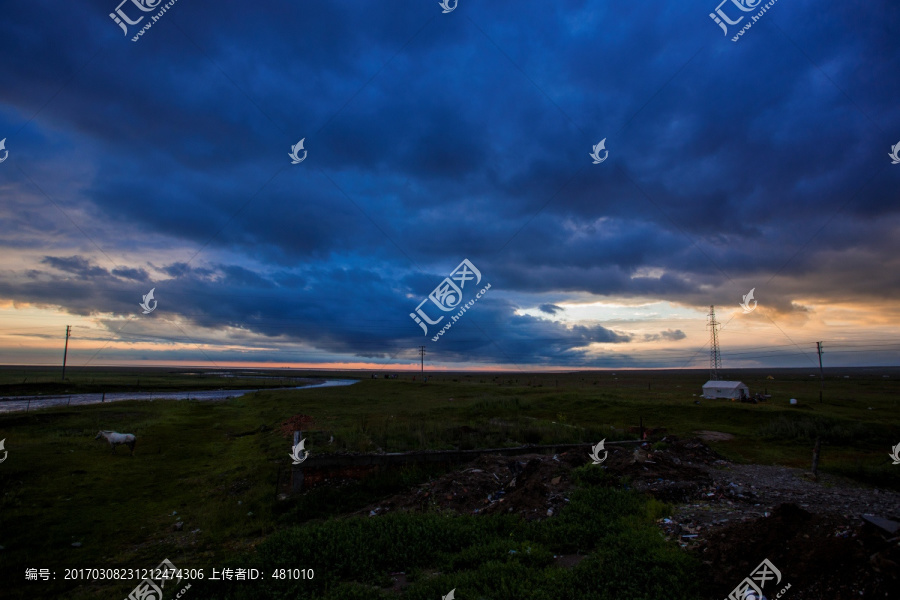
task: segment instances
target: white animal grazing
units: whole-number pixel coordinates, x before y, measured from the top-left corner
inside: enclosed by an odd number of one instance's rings
[[[95,440],[103,438],[109,443],[112,451],[114,454],[117,445],[127,445],[131,450],[131,455],[133,456],[135,444],[136,444],[136,436],[130,433],[124,434],[112,431],[102,430],[95,436]]]

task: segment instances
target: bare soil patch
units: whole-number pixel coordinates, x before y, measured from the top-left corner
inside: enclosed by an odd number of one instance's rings
[[[308,415],[298,414],[290,417],[278,427],[278,432],[285,438],[292,439],[294,431],[308,431],[316,428],[315,419]]]

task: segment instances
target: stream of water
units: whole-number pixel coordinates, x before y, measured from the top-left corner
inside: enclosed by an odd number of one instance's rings
[[[139,392],[92,393],[49,396],[14,396],[0,399],[0,413],[15,412],[54,406],[71,406],[130,400],[185,400],[206,401],[223,400],[261,391],[295,390],[352,385],[358,381],[354,379],[326,380],[324,383],[295,387],[230,390],[207,390]]]

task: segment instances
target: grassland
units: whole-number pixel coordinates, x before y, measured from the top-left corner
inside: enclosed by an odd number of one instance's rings
[[[120,369],[99,367],[91,368],[69,368],[63,380],[61,368],[50,369],[43,367],[0,367],[0,397],[19,395],[54,395],[113,392],[200,390],[209,389],[249,389],[294,386],[293,378],[315,378],[315,375],[293,373],[289,374],[282,371],[237,371],[231,376],[222,376],[223,370],[210,371],[198,370],[150,368],[136,368]],[[255,375],[266,375],[265,379]]]
[[[435,515],[401,516],[361,523],[341,516],[378,498],[427,478],[431,472],[407,468],[339,489],[321,488],[289,501],[277,500],[277,484],[288,463],[289,442],[274,429],[287,418],[298,413],[314,416],[317,428],[306,435],[309,451],[392,451],[509,446],[525,443],[587,442],[628,437],[628,426],[664,427],[679,437],[700,429],[731,433],[736,439],[712,444],[717,451],[736,461],[807,467],[815,437],[824,439],[820,469],[882,487],[900,489],[900,467],[891,468],[888,450],[900,441],[900,374],[895,370],[831,372],[820,403],[818,380],[802,370],[739,373],[753,392],[767,390],[773,399],[758,405],[706,400],[696,404],[704,372],[639,372],[551,374],[432,374],[427,384],[403,374],[399,379],[371,379],[358,373],[306,373],[302,376],[363,377],[352,387],[260,392],[224,402],[125,402],[0,415],[0,434],[10,455],[0,468],[0,579],[13,582],[13,598],[123,598],[137,582],[64,582],[65,567],[154,567],[167,557],[180,568],[210,567],[238,561],[266,566],[317,567],[316,585],[281,584],[265,591],[266,597],[379,597],[385,571],[406,563],[416,578],[404,598],[439,597],[460,581],[490,597],[549,598],[548,590],[569,590],[553,598],[655,597],[658,582],[669,585],[668,598],[686,597],[693,566],[648,527],[662,509],[624,491],[586,480],[569,513],[535,527],[507,519]],[[70,370],[62,390],[93,391],[254,387],[238,379],[191,375],[163,370]],[[0,369],[0,394],[48,392],[59,371]],[[547,565],[547,553],[561,552],[580,528],[590,533],[591,563],[564,573]],[[121,447],[115,455],[93,438],[99,428],[131,432],[139,437],[134,458]],[[28,567],[54,570],[55,582],[23,582]],[[195,585],[190,597],[216,597],[216,593]],[[638,587],[622,590],[611,583],[625,578]],[[425,575],[432,570],[445,573],[436,579]],[[172,530],[176,520],[184,523],[182,532]]]

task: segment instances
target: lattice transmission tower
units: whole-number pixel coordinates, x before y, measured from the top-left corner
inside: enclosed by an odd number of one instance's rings
[[[710,307],[708,326],[710,329],[710,381],[716,381],[720,378],[718,372],[721,367],[721,358],[717,332],[719,325],[716,320],[714,306],[713,304]]]

